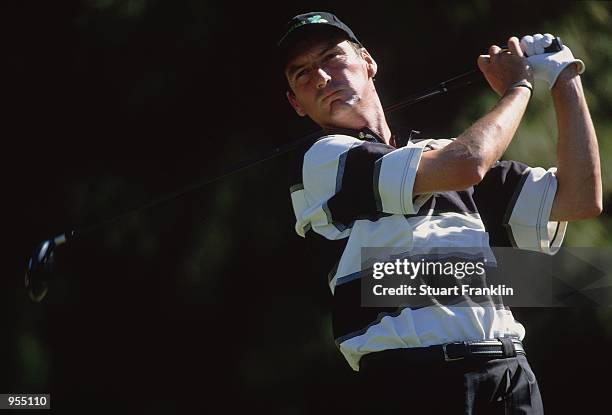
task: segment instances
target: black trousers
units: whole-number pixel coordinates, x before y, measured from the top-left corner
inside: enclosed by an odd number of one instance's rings
[[[478,360],[474,359],[449,362],[422,363],[388,362],[381,364],[362,366],[359,374],[361,413],[368,414],[517,414],[544,414],[541,397],[535,376],[525,356],[519,354],[517,357],[487,360]]]

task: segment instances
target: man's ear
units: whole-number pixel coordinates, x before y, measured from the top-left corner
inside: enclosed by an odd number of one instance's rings
[[[368,74],[370,78],[374,78],[377,72],[377,65],[376,61],[372,58],[368,51],[364,48],[362,48],[361,51],[362,58],[366,61],[368,70]]]
[[[289,102],[298,115],[303,117],[306,116],[306,113],[299,102],[298,101],[295,95],[292,90],[287,90],[286,93],[287,98]]]

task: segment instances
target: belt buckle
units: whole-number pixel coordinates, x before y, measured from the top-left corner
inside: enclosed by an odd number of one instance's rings
[[[456,344],[464,344],[462,343],[444,343],[446,344],[442,344],[443,353],[444,357],[444,361],[447,362],[456,361],[460,360],[465,359],[465,356],[457,357],[455,358],[449,357],[447,350],[447,346],[449,345]]]

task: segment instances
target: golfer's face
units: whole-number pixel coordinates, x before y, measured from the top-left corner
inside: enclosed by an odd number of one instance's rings
[[[355,119],[370,78],[368,63],[347,41],[338,40],[331,42],[325,42],[321,41],[307,45],[304,49],[288,62],[285,73],[293,93],[288,92],[288,99],[298,114],[302,116],[308,116],[322,127],[350,126],[351,117]]]

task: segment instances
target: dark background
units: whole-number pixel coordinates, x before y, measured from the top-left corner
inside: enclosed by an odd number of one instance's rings
[[[562,29],[573,20],[572,32],[609,42],[610,3],[570,2],[486,2],[402,4],[341,2],[292,2],[276,6],[227,2],[132,0],[100,0],[75,2],[3,2],[0,16],[3,41],[3,110],[5,240],[0,343],[0,393],[51,393],[53,413],[88,408],[86,412],[209,413],[246,410],[301,414],[358,410],[354,375],[334,345],[329,325],[330,294],[325,275],[313,275],[303,254],[303,241],[293,231],[294,220],[285,174],[286,157],[280,157],[93,232],[58,251],[58,270],[47,298],[41,304],[30,303],[23,288],[23,269],[36,243],[67,230],[103,220],[215,174],[239,162],[311,132],[314,125],[297,117],[286,102],[282,79],[274,63],[275,46],[284,22],[297,13],[318,9],[333,11],[353,29],[380,65],[376,84],[385,105],[475,67],[476,56],[511,36]],[[605,375],[611,367],[612,334],[609,309],[513,309],[515,317],[526,326],[528,356],[538,377],[548,413],[571,413],[586,404],[607,407]],[[390,117],[393,124],[415,128],[432,137],[455,136],[468,126],[457,119],[493,96],[484,83],[415,106]],[[603,130],[604,114],[610,114],[609,84],[608,57],[588,60],[584,82],[589,91],[603,156],[609,137]],[[607,241],[609,202],[603,216],[590,222]]]

